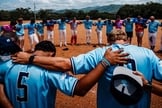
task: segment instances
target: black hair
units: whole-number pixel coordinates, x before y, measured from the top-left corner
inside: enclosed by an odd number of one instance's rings
[[[41,51],[50,52],[54,52],[54,57],[56,53],[56,49],[55,46],[51,41],[45,40],[43,41],[42,41],[35,45],[35,47],[34,51],[41,50]]]

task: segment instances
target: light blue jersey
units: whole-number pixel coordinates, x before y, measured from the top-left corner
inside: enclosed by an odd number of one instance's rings
[[[138,71],[142,72],[144,76],[148,81],[152,81],[153,76],[155,79],[162,80],[162,62],[151,50],[144,48],[132,45],[124,44],[126,45],[117,44],[113,44],[111,49],[116,50],[120,48],[123,48],[125,52],[129,53],[130,54],[129,57],[133,60],[135,61],[137,70]],[[98,83],[97,92],[97,108],[106,108],[114,106],[112,107],[115,108],[150,108],[150,101],[151,91],[149,92],[144,92],[144,94],[140,101],[137,104],[129,106],[124,106],[118,103],[113,96],[110,91],[110,86],[111,80],[113,73],[113,71],[116,66],[112,66],[108,68],[105,73],[101,78]],[[101,60],[103,57],[105,52],[108,47],[104,47],[102,48],[98,48],[94,50],[89,52],[90,53],[80,55],[76,57],[72,57],[71,60],[74,74],[87,74],[90,70],[94,69]],[[132,69],[131,65],[129,63],[128,65],[124,65],[127,67],[131,69]]]
[[[97,26],[97,30],[102,30],[104,23],[100,21],[101,22],[97,22],[93,25]]]
[[[159,26],[161,26],[161,23],[157,20],[153,21],[150,21],[148,24],[148,29],[149,33],[153,33],[157,32]]]
[[[133,19],[128,20],[130,21],[126,20],[123,21],[125,22],[123,22],[125,27],[125,31],[128,32],[133,32],[133,26],[134,22]]]
[[[26,25],[22,24],[17,24],[15,25],[16,27],[16,35],[19,36],[23,36],[24,34],[24,26]]]
[[[36,29],[39,34],[44,34],[44,27],[45,25],[41,22],[37,23],[36,24]]]
[[[57,89],[64,93],[68,95],[73,96],[74,89],[77,82],[77,79],[67,74],[59,72],[55,72],[49,71],[43,68],[29,65],[15,64],[11,63],[13,62],[9,60],[9,61],[1,63],[0,64],[0,82],[5,84],[5,90],[8,97],[14,108],[54,108],[55,106],[56,91]]]
[[[92,29],[93,21],[91,20],[83,20],[83,22],[85,29]]]
[[[68,23],[68,20],[63,21],[59,20],[56,22],[59,26],[59,30],[65,30],[66,28],[66,23]]]
[[[107,20],[105,21],[104,22],[105,26],[106,24],[106,33],[109,34],[113,29],[113,27],[114,25],[112,21]]]
[[[25,24],[25,28],[28,29],[28,35],[31,35],[35,33],[36,24],[34,23],[35,24],[27,23],[29,24]]]

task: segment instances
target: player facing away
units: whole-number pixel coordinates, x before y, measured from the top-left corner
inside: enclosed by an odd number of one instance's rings
[[[105,51],[109,48],[112,48],[112,51],[117,51],[115,50],[123,49],[125,53],[129,53],[129,59],[134,62],[135,68],[137,71],[141,72],[148,82],[152,82],[153,78],[160,81],[162,80],[162,60],[156,56],[152,50],[143,47],[139,47],[135,45],[132,45],[128,44],[127,40],[127,36],[125,32],[119,29],[115,29],[110,33],[109,40],[110,46],[106,46],[101,48],[100,47],[93,50],[85,54],[81,54],[75,57],[67,58],[55,58],[49,57],[51,58],[42,57],[38,56],[34,58],[34,63],[38,65],[43,66],[50,69],[59,69],[63,71],[68,70],[72,70],[74,74],[88,74],[90,70],[91,70],[101,61]],[[106,108],[110,106],[112,106],[115,108],[150,108],[151,96],[151,89],[144,90],[144,94],[143,94],[141,99],[136,104],[128,105],[123,105],[118,102],[113,96],[110,90],[111,85],[111,81],[114,69],[118,64],[116,66],[115,64],[106,69],[104,74],[100,79],[98,82],[97,93],[97,108]],[[19,61],[24,62],[28,61],[29,56],[26,52],[22,52],[16,55],[20,57],[16,60]],[[125,63],[123,62],[119,63],[119,64],[123,64],[124,67],[131,69],[133,68],[130,62]],[[120,59],[122,61],[125,59],[118,57],[120,58],[113,59],[115,58],[109,58],[110,63],[113,64],[112,61]],[[26,57],[21,57],[24,56]]]
[[[73,20],[69,21],[68,24],[70,24],[71,32],[71,45],[74,45],[72,44],[76,45],[77,43],[77,28],[79,24],[80,24],[82,23],[78,21],[77,22],[76,17],[74,17]]]
[[[107,50],[101,61],[96,67],[93,71],[79,79],[76,78],[66,73],[63,73],[59,71],[52,71],[33,65],[32,64],[33,61],[35,56],[42,56],[51,57],[55,55],[56,51],[55,47],[54,46],[51,42],[52,41],[42,41],[35,46],[35,48],[34,52],[30,58],[29,60],[30,64],[25,64],[27,65],[14,63],[10,60],[10,54],[14,54],[17,52],[21,50],[18,45],[12,42],[10,38],[0,37],[0,43],[1,47],[0,48],[1,53],[0,69],[1,67],[0,74],[0,83],[2,83],[5,85],[5,89],[7,96],[9,99],[14,108],[53,108],[55,104],[56,95],[56,91],[57,89],[66,94],[70,96],[78,95],[80,96],[84,96],[92,87],[99,79],[104,73],[104,70],[110,65],[108,59],[109,58],[119,57],[123,55],[124,54],[118,54],[121,52],[111,52],[111,49]],[[9,58],[5,60],[1,57],[5,55],[9,56]]]
[[[144,33],[145,26],[145,22],[147,22],[140,16],[138,16],[135,20],[134,18],[135,25],[135,29],[137,40],[137,44],[138,46],[142,46],[142,41]]]

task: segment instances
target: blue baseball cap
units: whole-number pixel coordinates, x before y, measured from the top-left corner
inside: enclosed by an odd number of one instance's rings
[[[0,54],[1,56],[6,55],[4,56],[14,54],[20,51],[22,51],[20,47],[10,38],[8,37],[0,36]]]

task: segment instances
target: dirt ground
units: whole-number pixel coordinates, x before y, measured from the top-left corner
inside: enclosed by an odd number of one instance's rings
[[[58,48],[59,42],[58,27],[59,26],[55,25],[54,32],[54,41],[56,46],[57,52],[56,56],[69,57],[73,56],[77,56],[78,54],[85,53],[91,50],[95,49],[96,48],[92,46],[94,45],[88,45],[90,46],[85,45],[85,33],[83,25],[79,25],[78,28],[78,45],[74,46],[75,45],[71,46],[70,43],[71,34],[69,25],[67,25],[67,41],[69,45],[68,46],[69,50],[65,51],[61,50],[65,47],[60,48],[59,46]],[[70,97],[63,94],[58,91],[57,97],[56,100],[56,108],[96,108],[96,85],[83,97],[77,97],[79,96]],[[151,108],[162,108],[162,98],[155,95],[152,95],[152,99]],[[158,33],[156,44],[155,51],[159,50],[160,46],[160,36],[162,35],[162,31],[161,28],[159,28]],[[148,33],[146,28],[143,39],[143,46],[149,48],[148,41]],[[95,30],[95,27],[93,27],[92,34],[92,44],[96,44],[97,42],[97,38]],[[26,51],[29,50],[29,44],[27,36],[27,34],[25,34],[25,49]],[[103,29],[103,42],[104,44],[106,43],[105,26]],[[132,40],[132,44],[137,45],[135,33]],[[0,25],[6,24],[9,22],[0,22]],[[162,54],[156,54],[161,58],[162,58]],[[80,78],[83,75],[77,75],[76,77]],[[46,27],[45,29],[45,40],[46,38]]]

